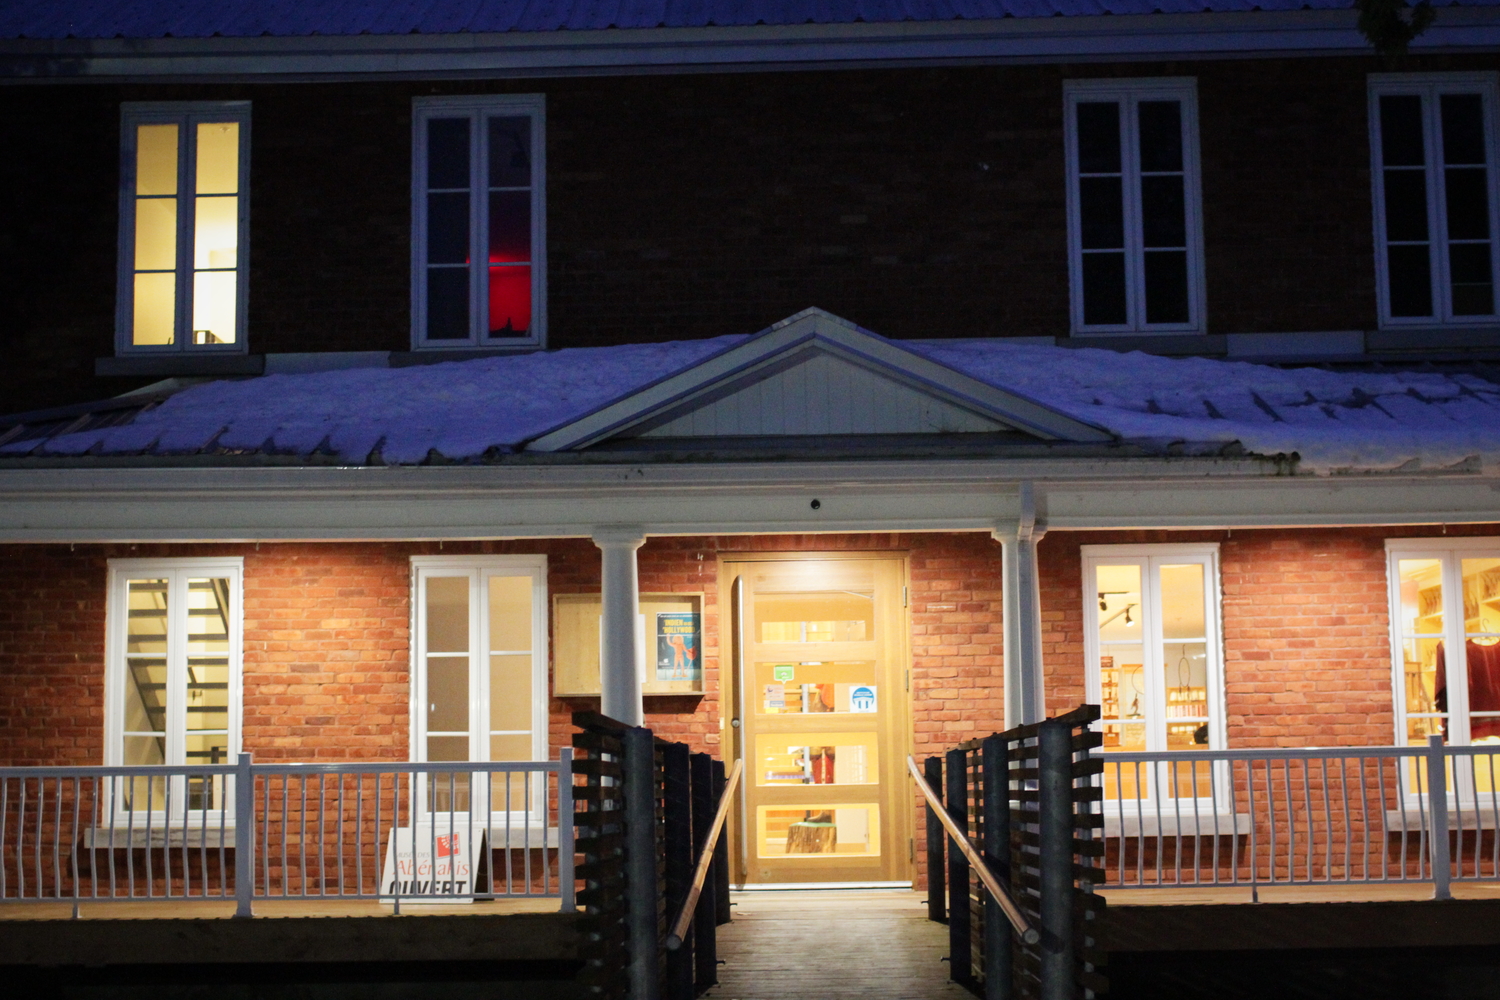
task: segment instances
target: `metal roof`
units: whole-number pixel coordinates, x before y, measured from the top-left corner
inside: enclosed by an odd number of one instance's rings
[[[1351,0],[186,0],[5,0],[0,5],[0,38],[45,40],[388,35],[436,35],[617,29],[830,25],[862,23],[939,22],[1110,15],[1313,10],[1350,10]],[[1443,6],[1500,7],[1500,0],[1468,0]]]

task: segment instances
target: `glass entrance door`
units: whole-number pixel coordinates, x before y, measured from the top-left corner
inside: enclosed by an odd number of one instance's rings
[[[744,561],[726,564],[726,579],[735,580],[733,593],[739,729],[737,750],[745,763],[745,791],[740,829],[740,858],[745,882],[766,883],[905,881],[909,876],[911,802],[901,779],[909,736],[901,562],[900,558]]]

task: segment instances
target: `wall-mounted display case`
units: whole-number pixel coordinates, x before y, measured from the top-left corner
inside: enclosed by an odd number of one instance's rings
[[[643,667],[642,690],[644,695],[696,695],[704,693],[703,666],[703,595],[699,593],[679,594],[640,594],[637,645]],[[598,697],[601,692],[600,666],[601,596],[597,593],[554,595],[553,605],[554,695],[561,697]]]

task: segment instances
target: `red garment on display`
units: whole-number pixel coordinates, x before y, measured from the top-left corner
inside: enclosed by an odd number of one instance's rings
[[[1468,673],[1469,712],[1481,712],[1500,711],[1500,643],[1485,645],[1469,639],[1464,646]],[[1436,668],[1438,683],[1435,700],[1439,710],[1447,710],[1445,647],[1439,642],[1436,652]],[[1500,717],[1471,718],[1470,740],[1491,736],[1500,736]]]

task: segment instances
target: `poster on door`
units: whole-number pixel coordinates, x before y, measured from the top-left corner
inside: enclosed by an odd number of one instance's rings
[[[692,612],[658,612],[656,616],[656,681],[687,681],[697,685],[702,680],[700,646],[700,615]]]
[[[381,884],[380,902],[392,903],[398,895],[403,904],[472,903],[483,850],[486,842],[484,828],[474,829],[440,820],[435,824],[431,821],[419,821],[412,826],[392,829],[389,835]]]

